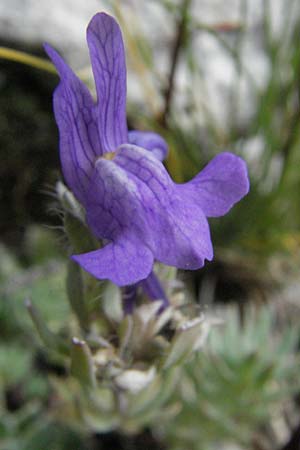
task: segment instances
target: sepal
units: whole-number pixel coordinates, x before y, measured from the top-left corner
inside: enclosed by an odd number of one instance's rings
[[[93,361],[91,352],[86,342],[75,337],[72,339],[71,356],[71,362],[70,373],[79,381],[82,386],[90,388],[94,388],[96,385],[96,380],[94,363]]]
[[[169,350],[166,355],[165,360],[163,366],[166,369],[172,366],[177,365],[181,363],[186,359],[194,352],[198,350],[204,343],[208,335],[209,329],[209,323],[205,320],[204,316],[200,316],[190,320],[186,321],[181,324],[176,331],[174,338],[171,343]]]
[[[68,260],[67,271],[66,288],[68,299],[72,309],[76,316],[82,330],[88,331],[89,327],[89,315],[88,308],[86,303],[85,298],[84,286],[82,277],[81,268],[75,263],[71,260]]]
[[[70,351],[70,348],[66,341],[60,336],[56,334],[49,329],[40,312],[36,306],[32,302],[29,298],[25,300],[25,305],[32,321],[36,329],[39,336],[43,343],[48,349],[64,355],[68,355]]]

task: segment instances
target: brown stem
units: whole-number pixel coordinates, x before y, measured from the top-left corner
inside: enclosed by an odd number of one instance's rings
[[[183,0],[181,8],[180,20],[178,22],[177,28],[177,32],[175,36],[173,45],[171,51],[171,63],[167,86],[165,93],[164,109],[161,118],[161,125],[166,126],[167,119],[169,114],[171,104],[174,91],[174,86],[176,70],[178,64],[179,58],[179,54],[182,46],[184,42],[186,32],[188,11],[192,0]]]

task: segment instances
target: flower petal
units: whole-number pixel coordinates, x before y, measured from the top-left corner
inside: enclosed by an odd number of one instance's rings
[[[132,284],[147,277],[151,270],[154,258],[167,264],[186,269],[196,269],[203,266],[204,260],[212,258],[212,249],[207,221],[201,209],[178,191],[177,186],[172,181],[162,163],[148,151],[132,145],[128,144],[119,148],[114,160],[99,158],[92,176],[86,207],[88,225],[97,237],[111,241],[105,248],[87,256],[79,255],[74,259],[84,268],[98,278],[108,278],[120,285]],[[101,260],[97,269],[97,257]]]
[[[163,164],[148,151],[133,145],[128,144],[120,147],[114,162],[124,169],[135,183],[140,194],[141,207],[144,211],[144,221],[148,226],[147,237],[149,247],[153,249],[154,257],[163,263],[185,269],[196,269],[202,267],[205,259],[211,260],[213,255],[208,223],[201,209],[193,199],[172,182]]]
[[[96,162],[94,171],[91,177],[90,188],[88,194],[88,201],[86,205],[86,219],[89,226],[97,238],[116,241],[121,234],[132,233],[138,236],[146,243],[148,240],[148,229],[139,190],[136,184],[128,175],[125,170],[120,167],[113,161],[102,158],[99,158]]]
[[[246,164],[242,159],[231,153],[225,152],[218,155],[191,181],[183,185],[178,185],[181,190],[185,192],[184,196],[189,196],[194,200],[196,204],[200,206],[206,216],[211,217],[216,217],[224,215],[230,210],[232,206],[248,193],[249,189],[249,183]]]
[[[166,157],[168,152],[168,148],[167,144],[163,138],[158,134],[153,132],[147,131],[143,131],[133,130],[128,132],[129,143],[136,145],[150,151],[162,162]]]
[[[126,118],[126,68],[125,55],[122,35],[118,24],[113,18],[104,13],[99,13],[94,16],[89,24],[87,31],[87,38],[96,87],[98,100],[98,120],[99,134],[104,152],[110,152],[115,150],[122,143],[128,142],[128,138]]]
[[[137,282],[147,277],[151,270],[154,262],[152,253],[143,243],[138,237],[131,234],[124,234],[115,242],[110,243],[101,249],[80,255],[73,255],[72,259],[79,263],[82,268],[98,279],[108,279],[119,286],[126,286]]]
[[[201,208],[190,198],[177,191],[177,196],[172,203],[172,217],[174,232],[177,241],[171,251],[165,253],[163,262],[170,265],[174,265],[179,268],[189,270],[193,270],[198,269],[204,266],[206,260],[211,261],[213,258],[213,251],[208,222]],[[180,258],[177,256],[176,249],[177,244],[181,251]],[[177,264],[171,262],[177,260]]]
[[[78,262],[83,268],[99,279],[107,278],[120,286],[133,284],[147,277],[153,267],[153,254],[149,245],[149,231],[141,204],[140,194],[135,183],[127,176],[126,172],[112,161],[100,157],[97,161],[92,175],[86,208],[86,216],[89,227],[98,238],[105,239],[111,241],[102,249],[82,255],[74,255],[74,260]]]
[[[59,85],[56,89],[54,95],[54,110],[56,121],[58,125],[60,137],[60,155],[64,177],[69,187],[74,193],[79,201],[84,203],[90,174],[95,156],[101,154],[97,125],[93,116],[95,106],[92,98],[87,88],[78,78],[55,50],[45,43],[45,49],[59,73],[61,80]]]

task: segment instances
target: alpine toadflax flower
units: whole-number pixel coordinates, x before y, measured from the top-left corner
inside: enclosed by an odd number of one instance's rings
[[[61,81],[54,94],[54,110],[60,136],[60,154],[63,173],[68,185],[85,209],[87,223],[94,235],[105,244],[100,249],[73,257],[83,268],[97,278],[110,280],[120,286],[130,285],[147,278],[152,270],[154,260],[183,269],[197,269],[203,266],[205,261],[213,258],[213,252],[207,217],[222,216],[248,192],[249,186],[246,165],[242,159],[230,153],[220,153],[190,182],[183,184],[173,183],[162,162],[167,153],[167,146],[162,137],[152,132],[128,131],[126,120],[126,71],[124,47],[120,28],[114,19],[105,13],[98,13],[92,19],[87,30],[87,38],[97,94],[95,103],[87,88],[53,48],[46,44],[45,49],[59,72]]]

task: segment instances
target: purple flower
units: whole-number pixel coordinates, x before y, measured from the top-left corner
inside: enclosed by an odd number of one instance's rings
[[[128,131],[126,121],[126,72],[124,48],[120,28],[113,18],[100,12],[92,18],[87,30],[87,37],[97,94],[96,104],[86,87],[63,60],[48,44],[44,47],[58,70],[61,80],[54,94],[54,111],[60,134],[60,154],[63,172],[66,182],[86,210],[86,220],[94,235],[106,244],[103,248],[73,257],[84,269],[99,279],[109,279],[120,286],[131,285],[147,278],[151,272],[155,260],[184,269],[198,269],[204,265],[205,259],[212,260],[213,252],[208,223],[206,217],[214,217],[223,215],[248,192],[249,186],[246,166],[243,160],[230,153],[220,153],[196,177],[186,184],[177,184],[172,181],[162,162],[168,150],[163,138],[152,132]]]

